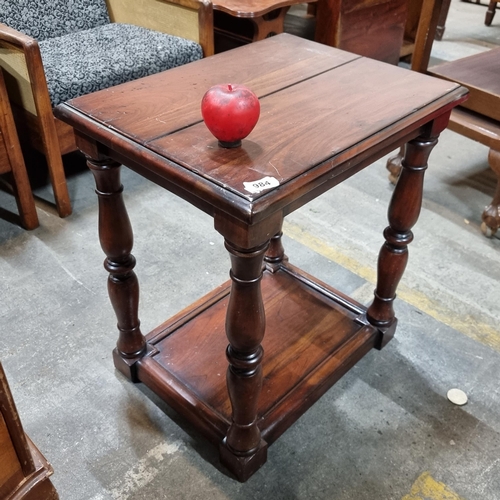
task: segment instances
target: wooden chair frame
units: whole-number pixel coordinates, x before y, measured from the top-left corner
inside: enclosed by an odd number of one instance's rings
[[[33,196],[22,153],[13,116],[4,82],[2,70],[0,68],[0,174],[10,174],[11,180],[11,187],[16,200],[22,226],[26,229],[32,230],[39,226],[39,222]]]
[[[0,23],[0,65],[4,71],[7,88],[10,100],[15,103],[28,130],[28,135],[31,145],[46,156],[51,181],[58,213],[62,217],[68,216],[72,210],[61,156],[77,149],[73,129],[54,117],[49,95],[38,43],[36,40]],[[213,29],[213,8],[210,0],[106,0],[111,21],[134,24],[158,31],[187,38],[200,43],[205,57],[214,54]]]
[[[49,478],[53,473],[53,468],[47,461],[25,433],[1,363],[0,364],[0,438],[4,446],[0,450],[0,462],[2,466],[0,470],[0,498],[12,500],[58,500],[59,497]]]
[[[412,43],[406,43],[403,47],[401,55],[411,55],[411,69],[418,72],[425,73],[428,67],[432,48],[439,22],[442,9],[445,2],[444,0],[423,0],[416,29],[415,38]]]

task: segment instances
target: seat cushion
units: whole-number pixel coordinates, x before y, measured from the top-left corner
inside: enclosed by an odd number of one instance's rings
[[[107,25],[69,35],[43,41],[39,43],[43,63],[50,97],[53,106],[70,99],[99,90],[156,73],[200,59],[203,55],[200,44],[181,38],[164,34],[133,25],[113,23]]]
[[[105,0],[0,0],[0,22],[40,41],[51,38],[96,27],[110,22]]]

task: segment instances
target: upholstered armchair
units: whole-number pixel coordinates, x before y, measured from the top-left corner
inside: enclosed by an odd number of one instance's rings
[[[213,16],[211,0],[0,0],[0,66],[3,70],[10,100],[26,128],[31,145],[43,153],[46,157],[58,213],[62,218],[72,212],[61,156],[76,149],[73,129],[55,118],[52,111],[59,103],[75,97],[172,68],[213,54]]]

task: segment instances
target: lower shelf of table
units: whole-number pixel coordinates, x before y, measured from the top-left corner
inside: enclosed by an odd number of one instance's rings
[[[262,292],[266,314],[266,333],[262,345],[264,349],[263,370],[263,385],[259,403],[258,420],[263,439],[270,444],[291,425],[327,390],[377,343],[381,332],[367,322],[364,307],[287,263],[274,273],[265,271],[262,281]],[[228,363],[224,354],[228,343],[224,331],[225,315],[231,286],[229,281],[147,335],[150,352],[137,363],[137,377],[213,442],[220,443],[225,435],[231,419],[231,408],[226,387],[226,372]]]

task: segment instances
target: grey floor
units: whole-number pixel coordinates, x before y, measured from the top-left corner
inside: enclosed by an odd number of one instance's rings
[[[397,336],[382,352],[372,351],[271,447],[267,464],[244,485],[229,478],[217,464],[217,454],[195,431],[143,387],[132,385],[114,370],[110,354],[116,341],[115,320],[106,292],[106,274],[96,232],[96,202],[90,173],[84,168],[72,168],[68,180],[75,213],[64,221],[55,215],[48,187],[36,188],[40,228],[28,233],[3,218],[14,206],[10,198],[0,194],[0,271],[3,283],[0,293],[0,355],[26,431],[55,468],[53,481],[63,500],[217,499],[440,500],[500,500],[500,295],[499,238],[487,239],[480,232],[481,212],[493,195],[495,180],[487,165],[487,148],[446,130],[431,157],[422,211],[396,305],[399,322]],[[123,175],[126,200],[135,231],[136,270],[141,284],[141,319],[146,332],[226,279],[229,261],[210,218],[125,169]],[[365,303],[370,300],[375,277],[375,263],[386,221],[386,208],[392,192],[382,160],[287,218],[285,244],[292,262]],[[453,0],[443,41],[434,43],[433,61],[454,59],[500,45],[500,13],[490,29],[483,26],[486,6]],[[459,408],[445,398],[450,387],[465,390],[470,402]],[[81,165],[76,156],[68,161]]]

